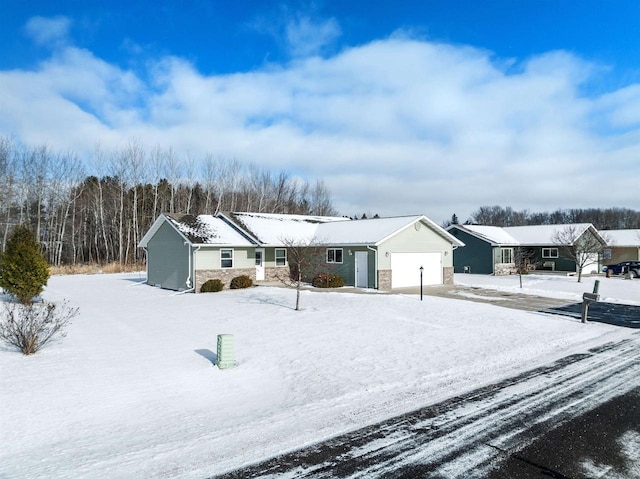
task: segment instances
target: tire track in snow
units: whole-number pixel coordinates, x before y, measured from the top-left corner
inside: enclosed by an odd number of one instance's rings
[[[586,353],[569,356],[552,364],[451,399],[318,444],[313,446],[220,476],[224,478],[268,477],[273,478],[369,478],[373,477],[480,478],[503,458],[526,446],[543,433],[558,425],[640,385],[640,337],[637,333],[632,338],[591,349]]]

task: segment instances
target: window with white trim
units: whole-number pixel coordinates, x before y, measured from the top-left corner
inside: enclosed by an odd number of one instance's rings
[[[335,263],[342,264],[343,262],[343,249],[341,248],[327,248],[327,263]]]
[[[542,248],[542,258],[558,258],[559,256],[558,252],[558,248]]]
[[[233,249],[221,249],[220,252],[221,268],[233,268]]]
[[[275,263],[277,267],[286,266],[287,258],[286,251],[287,250],[283,248],[281,249],[275,249]]]
[[[501,251],[501,262],[504,263],[513,263],[513,248],[502,248]]]
[[[612,257],[612,250],[610,249],[604,249],[603,252],[603,259],[608,260],[610,260]]]

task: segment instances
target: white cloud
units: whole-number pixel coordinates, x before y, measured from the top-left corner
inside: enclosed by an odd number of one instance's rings
[[[49,18],[38,16],[34,16],[28,20],[25,26],[25,33],[37,43],[41,45],[54,45],[58,43],[63,43],[67,40],[71,23],[69,18],[62,16],[58,16]]]
[[[286,29],[286,37],[291,54],[296,57],[304,57],[320,53],[325,47],[333,42],[340,36],[341,32],[339,25],[334,19],[318,22],[314,22],[309,17],[299,16],[287,22]]]
[[[456,213],[463,220],[480,205],[497,204],[533,210],[594,206],[640,207],[632,180],[640,175],[640,126],[637,113],[640,85],[632,85],[593,99],[580,94],[582,84],[599,71],[570,54],[557,51],[528,59],[515,67],[481,49],[394,37],[349,49],[330,57],[301,57],[287,66],[270,65],[259,71],[205,77],[184,59],[169,57],[155,61],[148,72],[153,81],[147,84],[132,72],[107,63],[86,50],[69,47],[60,50],[33,72],[0,72],[0,80],[6,93],[0,116],[0,133],[13,134],[27,142],[44,142],[89,153],[96,141],[116,147],[134,136],[150,148],[159,142],[196,156],[211,153],[315,178],[324,178],[342,213],[371,212],[383,214],[426,213],[439,222]],[[604,188],[605,178],[616,178],[616,188]]]

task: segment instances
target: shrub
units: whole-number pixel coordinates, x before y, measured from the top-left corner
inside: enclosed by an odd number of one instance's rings
[[[35,353],[44,346],[50,340],[57,336],[64,337],[67,333],[63,330],[78,313],[78,308],[69,308],[65,302],[60,307],[53,303],[31,303],[27,304],[15,303],[5,303],[4,310],[0,319],[0,340],[27,355]]]
[[[15,227],[7,242],[5,251],[0,261],[0,286],[8,293],[15,297],[23,304],[28,304],[41,293],[49,278],[49,268],[33,232],[27,227],[20,225]]]
[[[313,278],[312,283],[314,287],[321,288],[334,288],[343,287],[345,283],[343,279],[340,275],[336,274],[328,273],[319,273]]]
[[[235,277],[231,280],[230,287],[232,289],[239,289],[248,288],[253,286],[253,280],[247,275],[243,275]]]
[[[219,279],[210,279],[205,282],[201,287],[200,291],[204,293],[213,292],[217,292],[221,291],[224,287],[224,283]]]

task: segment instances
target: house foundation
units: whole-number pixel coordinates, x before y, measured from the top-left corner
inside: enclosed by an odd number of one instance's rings
[[[391,285],[392,274],[391,270],[378,270],[378,290],[388,291],[392,290]]]
[[[226,269],[204,270],[197,270],[195,273],[195,292],[199,293],[202,286],[205,282],[211,279],[220,279],[224,284],[224,289],[228,289],[232,279],[238,276],[247,275],[255,282],[255,268],[249,269]]]
[[[453,285],[454,283],[454,267],[443,267],[443,284],[448,285]]]

